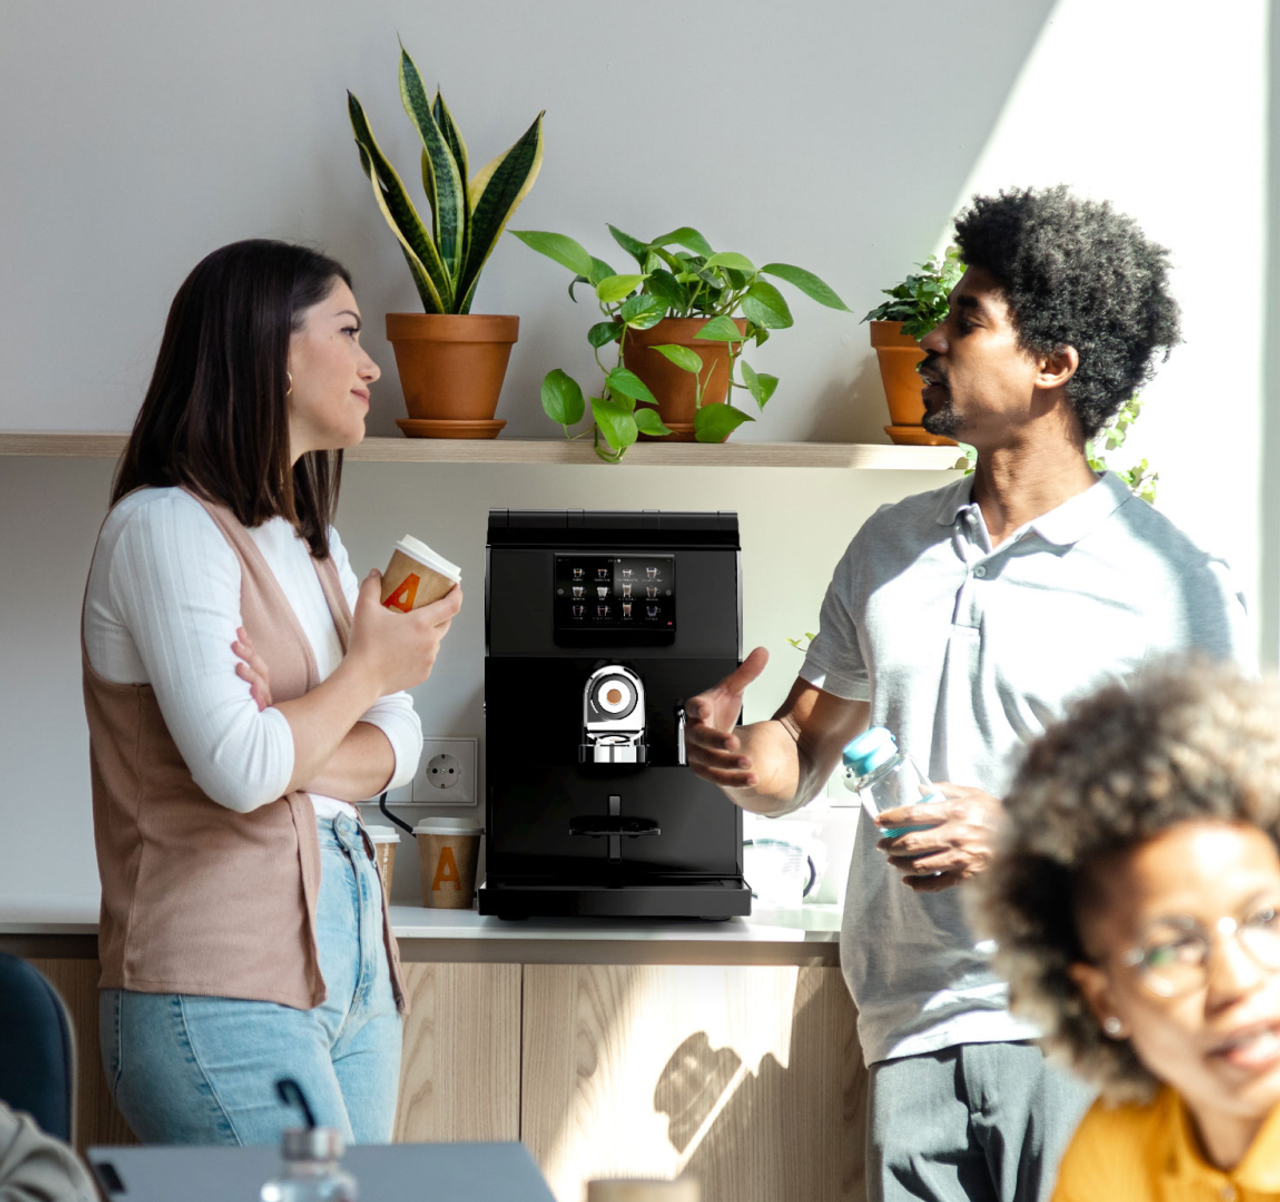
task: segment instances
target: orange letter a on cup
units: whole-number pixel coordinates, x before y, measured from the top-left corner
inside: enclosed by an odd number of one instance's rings
[[[407,613],[411,611],[420,581],[418,574],[409,573],[383,604],[388,608],[392,608]]]
[[[460,879],[453,849],[446,845],[441,850],[432,886],[432,891],[441,891],[442,883],[451,882],[455,892],[460,888]]]

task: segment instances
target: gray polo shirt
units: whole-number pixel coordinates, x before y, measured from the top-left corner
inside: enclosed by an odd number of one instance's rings
[[[999,797],[1008,787],[1022,746],[1063,714],[1067,701],[1166,653],[1190,648],[1253,665],[1253,637],[1242,598],[1224,562],[1206,553],[1112,474],[1024,527],[994,550],[968,478],[882,508],[861,527],[834,572],[800,676],[837,697],[871,701],[871,723],[886,725],[933,779],[973,785]],[[909,891],[875,845],[879,833],[863,812],[851,867],[841,938],[841,965],[859,1011],[859,1032],[867,1062],[928,1052],[957,1044],[1030,1039],[1036,1030],[1007,1013],[1005,986],[993,974],[962,913],[962,887],[924,896]]]

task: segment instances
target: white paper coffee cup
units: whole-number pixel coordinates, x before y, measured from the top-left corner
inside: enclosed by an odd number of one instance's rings
[[[387,568],[382,577],[381,602],[385,607],[408,612],[439,599],[460,583],[461,569],[411,535],[407,534],[396,543]]]
[[[375,859],[388,897],[390,893],[397,847],[400,841],[400,836],[393,828],[381,825],[365,825],[365,831],[373,846]]]
[[[473,903],[482,825],[473,819],[433,817],[421,820],[413,828],[419,854],[424,907],[431,908],[470,909]]]

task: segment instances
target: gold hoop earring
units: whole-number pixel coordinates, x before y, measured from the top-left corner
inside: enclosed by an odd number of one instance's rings
[[[293,380],[290,372],[286,369],[286,375],[288,382],[288,387],[286,393],[286,397],[292,396],[293,386]]]

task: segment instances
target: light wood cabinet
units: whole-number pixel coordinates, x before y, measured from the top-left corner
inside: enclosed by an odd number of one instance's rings
[[[395,1142],[508,1141],[519,1140],[521,966],[514,964],[406,963],[401,967],[413,1008],[404,1023],[400,1092],[395,1131]]]
[[[523,1140],[562,1202],[584,1202],[586,1182],[594,1176],[698,1176],[704,1202],[861,1202],[866,1078],[855,1034],[855,1013],[837,967],[826,964],[546,963],[409,961],[403,965],[413,1008],[406,1022],[395,1140],[402,1142]],[[77,1047],[77,1147],[136,1142],[110,1098],[101,1065],[97,1026],[97,963],[79,951],[59,959],[45,941],[39,956],[28,956],[61,992],[71,1012]],[[620,955],[617,944],[602,955]]]
[[[704,1202],[774,1202],[783,1198],[819,1202],[862,1198],[865,1076],[855,1035],[854,1010],[837,968],[544,965],[525,967],[522,1057],[521,1134],[560,1202],[581,1202],[591,1176],[675,1176],[685,1172],[700,1178]]]

